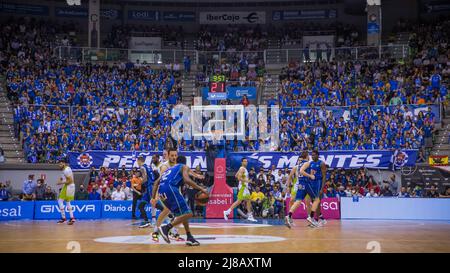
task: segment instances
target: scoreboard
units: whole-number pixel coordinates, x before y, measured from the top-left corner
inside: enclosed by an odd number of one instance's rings
[[[226,90],[226,79],[225,75],[211,75],[209,81],[209,91],[208,98],[211,100],[219,100],[226,99],[227,95]]]

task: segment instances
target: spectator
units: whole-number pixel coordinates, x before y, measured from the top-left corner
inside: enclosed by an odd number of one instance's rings
[[[386,182],[384,183],[387,183],[389,187],[389,190],[393,193],[397,193],[398,185],[398,183],[397,183],[395,174],[393,174],[389,177],[391,178]]]
[[[11,181],[10,180],[6,180],[4,186],[7,191],[8,191],[12,196],[14,193],[13,189],[11,185]]]
[[[114,188],[114,184],[112,183],[110,183],[105,190],[102,195],[102,200],[111,200],[112,196],[112,192],[113,193],[115,189]],[[116,186],[116,188],[118,184],[119,186],[119,183],[117,183]]]
[[[284,202],[283,195],[282,197],[282,192],[280,191],[278,186],[274,186],[273,189],[273,196],[275,200],[274,205],[274,217],[280,218],[280,214],[283,212]]]
[[[0,183],[0,201],[8,201],[11,196],[11,193],[7,190],[6,185],[5,185],[2,183]]]
[[[265,194],[265,197],[263,201],[263,208],[262,217],[266,218],[267,217],[273,217],[274,213],[274,207],[275,199],[272,191],[270,191]]]
[[[37,182],[37,186],[34,191],[35,200],[42,200],[44,199],[44,195],[46,190],[46,185],[43,179],[38,179]]]
[[[128,183],[123,184],[123,188],[122,186],[121,189],[124,193],[125,195],[125,199],[123,200],[132,200],[133,198],[133,196],[132,191],[130,187],[131,182],[126,182]],[[112,196],[111,197],[112,199]]]
[[[275,180],[275,176],[272,174],[272,170],[269,169],[267,173],[266,180],[266,182],[268,182],[273,185],[275,182],[279,182]]]
[[[339,189],[337,193],[338,197],[346,197],[348,196],[344,186],[340,185],[338,189]]]
[[[431,198],[438,198],[439,196],[439,194],[435,185],[432,185],[430,189],[428,190],[426,196],[424,197]]]
[[[386,197],[390,197],[394,196],[392,191],[390,189],[389,185],[385,185],[383,189],[382,191],[381,189],[381,196]]]
[[[249,105],[250,103],[250,102],[247,97],[247,95],[243,95],[242,99],[241,100],[241,104],[245,107]]]
[[[262,207],[264,199],[264,194],[261,192],[259,187],[257,186],[253,192],[251,194],[251,200],[254,213],[255,211],[255,216],[261,216],[262,214]]]
[[[101,195],[98,191],[98,185],[96,184],[94,184],[91,191],[88,196],[88,199],[91,200],[101,200]]]
[[[116,188],[116,190],[112,193],[111,198],[111,200],[116,201],[121,201],[126,200],[126,195],[124,191],[122,191],[121,186],[122,185],[118,185]]]
[[[186,74],[190,74],[191,66],[191,61],[189,56],[185,56],[183,61],[184,65],[184,69]]]
[[[442,198],[450,198],[450,186],[447,186],[444,192],[442,194],[441,193],[439,197]]]
[[[84,185],[82,184],[81,183],[78,190],[75,194],[75,200],[89,200],[89,196],[88,192],[84,189]]]
[[[254,181],[256,183],[257,178],[256,175],[255,168],[253,167],[250,168],[249,176],[249,180]]]
[[[0,163],[4,163],[5,162],[4,151],[0,146]]]
[[[337,197],[338,194],[337,193],[335,189],[333,189],[335,188],[331,186],[329,187],[328,187],[326,192],[324,194],[324,198],[332,198]]]
[[[410,195],[405,187],[401,187],[401,190],[399,194],[398,193],[398,197],[403,198],[409,198],[410,196]]]
[[[378,194],[374,192],[376,191],[374,189],[370,189],[370,190],[366,195],[366,197],[378,197]]]
[[[23,201],[30,201],[35,199],[35,190],[37,186],[37,184],[34,180],[34,175],[31,174],[28,176],[28,180],[24,181],[23,185],[22,198]]]
[[[50,200],[56,200],[56,195],[53,190],[52,190],[50,186],[47,186],[44,194],[43,200],[49,201]]]
[[[98,171],[94,169],[96,168],[92,167],[90,170],[89,174],[90,180],[88,181],[92,182],[96,182],[95,181],[98,176]]]

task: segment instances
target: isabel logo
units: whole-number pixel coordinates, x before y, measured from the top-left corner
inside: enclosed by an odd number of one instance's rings
[[[88,153],[83,153],[78,156],[77,161],[78,165],[82,167],[83,168],[88,168],[92,165],[93,161],[92,155],[91,157]]]

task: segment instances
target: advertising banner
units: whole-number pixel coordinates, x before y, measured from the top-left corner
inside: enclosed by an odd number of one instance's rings
[[[392,169],[392,167],[399,168],[405,166],[414,166],[417,158],[417,150],[401,150],[394,158],[394,151],[376,150],[368,150],[364,151],[320,151],[319,159],[325,162],[331,168],[357,169],[358,168]],[[241,163],[242,158],[245,157],[248,159],[248,169],[253,167],[258,171],[260,168],[267,169],[274,165],[276,169],[293,168],[296,164],[300,156],[301,152],[289,152],[285,153],[281,152],[237,152],[233,153],[229,153],[227,157],[227,168],[231,171],[237,170]]]
[[[88,16],[88,10],[87,8],[79,7],[55,7],[55,16],[60,17],[72,17],[87,18]],[[122,11],[115,9],[100,9],[100,17],[106,19],[112,19],[114,20],[121,19],[122,15]]]
[[[339,199],[337,198],[323,198],[321,201],[321,211],[325,219],[340,219],[340,214]],[[305,219],[308,217],[307,212],[306,204],[303,200],[301,204],[299,207],[293,214],[293,218],[296,219]],[[289,206],[290,198],[287,198],[285,202],[286,214],[286,216],[289,212]]]
[[[129,43],[129,47],[130,49],[141,50],[153,50],[157,49],[157,50],[161,49],[162,39],[161,37],[130,37]]]
[[[233,189],[226,184],[226,162],[224,158],[215,158],[214,175],[214,184],[210,193],[210,198],[206,207],[206,218],[223,218],[223,211],[229,208],[233,202]],[[233,219],[233,212],[228,216]]]
[[[391,220],[441,220],[446,221],[450,220],[450,199],[446,198],[403,198],[389,197],[367,198],[362,198],[354,199],[350,197],[343,197],[341,200],[341,219],[358,219]]]
[[[165,21],[184,22],[194,22],[196,18],[195,16],[195,12],[191,12],[187,11],[183,12],[184,11],[179,12],[175,12],[169,11],[168,12],[164,11],[162,15],[162,20]]]
[[[233,24],[265,24],[266,13],[262,11],[235,12],[233,11],[222,11],[220,12],[200,12],[199,16],[199,20],[200,24],[224,24],[228,25]]]
[[[48,16],[49,14],[49,10],[48,6],[38,5],[21,4],[13,3],[0,2],[0,13],[11,13],[20,14],[37,15]]]
[[[139,20],[154,21],[158,21],[160,16],[158,11],[140,10],[129,10],[128,13],[128,19],[131,20]]]
[[[214,100],[228,99],[233,100],[241,100],[244,95],[246,95],[249,100],[256,100],[257,98],[257,91],[256,87],[237,87],[227,86],[226,89],[227,93],[217,93],[209,92],[209,88],[207,87],[203,87],[202,90],[202,95],[203,99]]]
[[[414,166],[417,159],[418,150],[404,150],[395,152],[388,150],[367,150],[365,151],[320,151],[319,158],[325,162],[330,168],[341,168],[348,169],[363,168],[386,169],[401,168],[407,166]],[[139,155],[144,155],[147,164],[151,165],[151,158],[153,154],[161,155],[161,152],[135,152],[131,151],[127,152],[109,151],[87,151],[82,153],[78,152],[69,152],[69,162],[72,169],[77,170],[87,170],[93,167],[97,169],[101,167],[114,168],[121,168],[124,164],[127,170],[137,166],[136,160]],[[227,162],[226,166],[229,171],[238,171],[243,157],[247,158],[249,162],[248,168],[254,167],[257,169],[261,168],[268,169],[274,164],[277,169],[286,168],[293,168],[300,156],[300,152],[233,152],[227,154]],[[195,168],[198,164],[203,171],[207,170],[206,156],[205,152],[181,152],[178,154],[187,156],[187,165],[191,168]]]
[[[71,204],[75,219],[97,219],[101,218],[102,201],[98,200],[93,201],[72,201]],[[35,201],[34,219],[60,219],[61,215],[57,201]],[[66,217],[68,217],[69,213],[67,206],[65,206]]]
[[[132,212],[132,201],[128,200],[129,201],[122,201],[102,200],[102,211],[101,218],[107,218],[114,219],[112,218],[124,219],[131,218]],[[151,219],[151,205],[147,204],[144,209],[145,209],[148,218]],[[140,201],[138,201],[136,211],[136,217],[139,218],[140,214],[138,207]],[[160,211],[156,209],[156,217],[158,217]]]
[[[322,10],[317,9],[313,10],[305,10],[283,11],[274,11],[272,14],[272,20],[275,21],[301,20],[318,19],[327,19],[336,18],[337,16],[337,12],[335,9],[327,10]]]
[[[76,152],[69,152],[69,164],[73,170],[88,170],[92,167],[97,169],[101,167],[114,168],[121,168],[124,164],[127,170],[137,166],[136,158],[140,155],[145,156],[145,163],[150,166],[153,154],[159,154],[162,158],[162,152],[144,152],[130,151],[126,152],[110,151],[87,151],[82,153]],[[198,164],[204,172],[206,170],[206,156],[205,152],[181,152],[178,154],[186,156],[187,160],[187,165],[191,168],[195,168]]]
[[[12,220],[29,219],[33,219],[34,209],[34,202],[32,201],[7,201],[3,202],[0,202],[0,221],[5,220]]]

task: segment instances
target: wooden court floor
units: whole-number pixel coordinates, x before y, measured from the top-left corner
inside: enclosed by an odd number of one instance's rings
[[[223,252],[266,253],[289,252],[357,252],[368,253],[372,251],[387,252],[450,252],[450,222],[436,221],[410,221],[344,220],[330,220],[325,227],[312,229],[306,226],[306,220],[295,220],[295,225],[291,230],[284,226],[281,221],[260,221],[253,225],[243,221],[205,220],[198,220],[192,224],[192,232],[202,244],[196,247],[189,247],[179,243],[166,244],[162,239],[159,243],[155,243],[150,240],[151,228],[139,229],[136,221],[126,220],[80,220],[72,226],[56,224],[56,221],[14,221],[0,222],[0,252],[60,252],[64,253],[75,252],[105,252],[109,253],[120,252],[154,252],[158,253],[177,252]],[[180,227],[180,234],[184,235],[184,229]],[[118,244],[117,239],[123,240]]]

